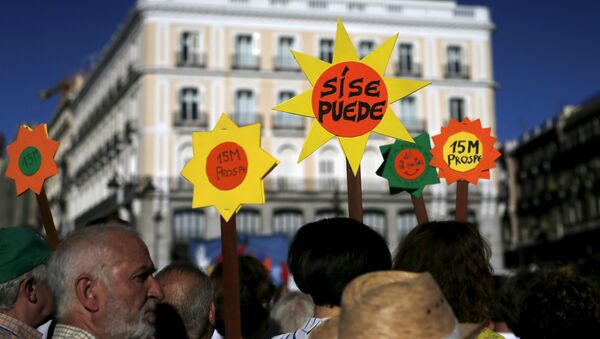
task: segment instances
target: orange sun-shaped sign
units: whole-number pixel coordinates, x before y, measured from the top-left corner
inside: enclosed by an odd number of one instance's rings
[[[29,188],[38,195],[40,194],[45,180],[59,172],[58,168],[54,160],[54,156],[59,146],[58,142],[49,138],[47,132],[47,127],[44,123],[32,129],[25,125],[20,127],[15,141],[7,147],[7,152],[9,160],[6,176],[15,180],[16,186],[16,192],[19,196]]]
[[[479,119],[472,121],[467,118],[460,122],[452,118],[447,127],[442,127],[441,134],[431,137],[435,145],[431,151],[433,156],[431,164],[439,169],[439,178],[446,178],[448,185],[460,179],[462,179],[476,185],[479,179],[489,179],[489,170],[495,167],[495,160],[501,155],[494,147],[496,138],[491,135],[491,128],[482,128],[481,123]]]
[[[314,118],[313,122],[298,160],[303,160],[326,143],[332,138],[337,136],[343,151],[354,174],[358,172],[360,164],[370,133],[376,133],[410,142],[414,142],[411,136],[392,110],[390,104],[426,86],[429,82],[405,79],[385,78],[384,74],[398,35],[389,39],[370,54],[360,59],[341,21],[338,20],[337,31],[332,63],[327,62],[295,51],[291,51],[313,88],[278,105],[273,109],[285,112]]]

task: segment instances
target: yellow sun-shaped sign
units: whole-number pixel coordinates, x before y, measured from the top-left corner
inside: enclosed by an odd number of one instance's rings
[[[388,78],[383,77],[386,68],[397,39],[397,34],[385,42],[369,55],[360,59],[341,21],[338,20],[335,45],[332,64],[292,50],[292,53],[313,88],[278,105],[273,109],[285,112],[315,118],[299,157],[300,162],[326,143],[336,135],[354,173],[357,174],[370,132],[374,132],[398,139],[414,142],[407,130],[392,111],[390,104],[426,86],[429,82]]]
[[[260,124],[238,127],[227,115],[223,113],[213,131],[192,133],[193,158],[186,164],[181,173],[194,187],[192,208],[204,207],[214,205],[226,222],[241,208],[241,204],[263,204],[265,200],[263,181],[264,177],[277,165],[278,161],[260,147]]]

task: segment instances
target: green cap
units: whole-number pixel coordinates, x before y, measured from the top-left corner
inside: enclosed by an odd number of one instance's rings
[[[0,228],[0,284],[16,278],[23,274],[28,272],[43,263],[50,257],[51,253],[49,246],[44,239],[29,228],[23,227],[9,227],[5,228]]]

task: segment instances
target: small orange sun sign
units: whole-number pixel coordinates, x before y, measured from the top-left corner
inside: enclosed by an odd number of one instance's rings
[[[55,154],[59,146],[58,142],[49,138],[46,124],[42,124],[32,129],[25,125],[20,127],[15,141],[7,147],[7,152],[9,160],[6,176],[15,180],[16,186],[16,194],[20,195],[28,189],[39,195],[46,179],[60,172],[54,160]]]
[[[495,168],[495,161],[501,155],[494,147],[496,138],[491,135],[491,128],[481,128],[481,123],[479,119],[472,121],[466,118],[460,122],[452,118],[447,127],[442,127],[441,133],[432,138],[435,145],[431,152],[433,156],[431,164],[439,169],[439,178],[446,178],[448,185],[458,180],[465,180],[476,185],[479,179],[490,179],[489,169]]]

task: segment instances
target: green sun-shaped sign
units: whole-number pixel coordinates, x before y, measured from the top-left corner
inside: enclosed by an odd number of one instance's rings
[[[430,162],[432,158],[430,151],[431,147],[430,142],[430,137],[426,132],[414,138],[415,143],[411,143],[403,140],[397,140],[392,144],[380,146],[380,150],[384,159],[376,174],[388,180],[391,195],[404,191],[406,191],[416,197],[420,197],[425,186],[439,183],[439,179],[435,168],[430,166]]]

